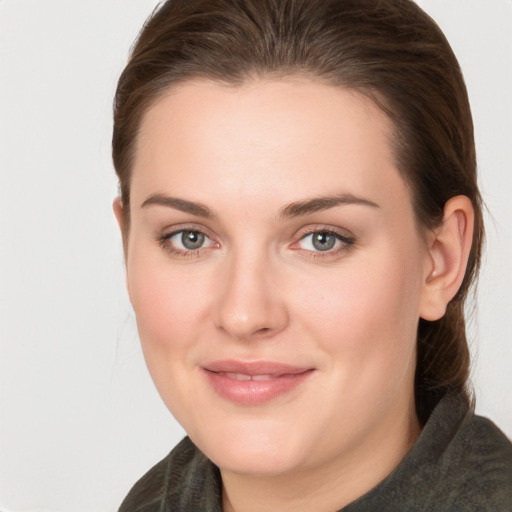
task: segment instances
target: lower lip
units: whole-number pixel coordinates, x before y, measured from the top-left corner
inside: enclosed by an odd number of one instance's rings
[[[238,380],[219,373],[214,372],[204,369],[204,372],[210,384],[216,393],[229,401],[244,405],[260,405],[275,399],[292,391],[308,378],[313,372],[313,370],[308,370],[302,373],[294,374],[287,374],[266,380]]]

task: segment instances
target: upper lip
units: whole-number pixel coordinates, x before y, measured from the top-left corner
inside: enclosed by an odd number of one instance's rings
[[[312,369],[307,367],[300,367],[282,363],[269,361],[253,361],[249,362],[233,360],[218,360],[204,365],[203,368],[209,371],[217,373],[227,373],[240,374],[252,376],[263,375],[275,376],[286,375],[300,374]]]

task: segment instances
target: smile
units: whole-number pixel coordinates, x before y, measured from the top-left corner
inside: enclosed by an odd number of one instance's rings
[[[252,375],[236,373],[228,372],[217,372],[219,375],[227,377],[235,380],[246,381],[250,380],[255,381],[259,381],[270,380],[275,379],[281,377],[278,375]]]
[[[302,383],[315,371],[311,368],[297,367],[270,362],[252,362],[248,363],[231,360],[227,361],[218,361],[205,365],[202,369],[209,385],[220,397],[234,403],[242,405],[260,405],[273,400],[292,391]]]

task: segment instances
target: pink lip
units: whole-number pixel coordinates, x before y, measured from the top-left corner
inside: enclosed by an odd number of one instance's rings
[[[224,360],[210,363],[201,368],[213,389],[223,398],[236,403],[246,405],[259,405],[274,399],[293,390],[313,373],[313,368],[297,367],[279,363],[263,361],[245,362],[230,360]]]

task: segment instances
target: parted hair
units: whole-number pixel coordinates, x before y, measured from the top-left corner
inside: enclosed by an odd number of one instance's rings
[[[435,22],[411,0],[168,0],[160,5],[147,21],[133,47],[128,63],[120,76],[114,102],[113,161],[119,179],[127,229],[129,229],[130,176],[138,131],[143,117],[150,106],[177,84],[190,79],[204,78],[235,86],[259,77],[279,78],[294,75],[302,75],[367,95],[392,119],[394,127],[392,142],[397,168],[410,189],[418,226],[424,230],[434,228],[442,222],[445,203],[453,196],[469,196],[475,211],[474,239],[464,280],[457,294],[449,304],[444,317],[436,321],[419,320],[415,385],[416,408],[420,422],[425,422],[440,397],[447,393],[462,393],[470,400],[468,382],[470,363],[465,324],[465,301],[478,272],[483,238],[482,205],[477,183],[473,125],[466,88],[458,62],[447,40]]]

